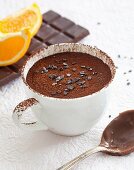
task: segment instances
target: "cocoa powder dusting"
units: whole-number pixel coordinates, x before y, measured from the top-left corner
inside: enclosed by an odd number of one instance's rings
[[[68,52],[64,53],[59,53],[42,59],[35,63],[31,68],[28,73],[26,80],[30,87],[32,88],[38,92],[46,96],[50,96],[56,98],[76,98],[86,96],[98,91],[103,88],[106,84],[108,84],[111,79],[111,72],[109,67],[101,60],[88,54],[82,53],[71,52]]]

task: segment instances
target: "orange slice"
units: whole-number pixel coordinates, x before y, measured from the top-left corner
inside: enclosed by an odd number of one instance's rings
[[[31,38],[29,30],[25,29],[27,30],[24,30],[20,32],[12,33],[8,33],[6,34],[0,33],[0,66],[5,66],[10,65],[16,62],[21,58],[23,57],[27,50],[30,44]]]
[[[35,3],[30,6],[19,11],[12,15],[11,15],[0,21],[0,32],[4,33],[19,32],[22,30],[26,29],[24,28],[29,28],[29,29],[31,36],[31,37],[35,35],[40,27],[42,22],[42,17],[39,7],[36,3]]]

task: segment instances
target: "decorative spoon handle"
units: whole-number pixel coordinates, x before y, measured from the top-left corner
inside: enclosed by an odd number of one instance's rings
[[[92,154],[96,153],[100,151],[104,151],[106,149],[104,147],[98,146],[85,152],[80,155],[72,160],[65,164],[56,170],[67,170],[71,169],[74,165],[78,163]]]

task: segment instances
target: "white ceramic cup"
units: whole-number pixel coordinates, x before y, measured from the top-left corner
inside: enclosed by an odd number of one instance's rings
[[[24,129],[35,130],[42,130],[42,129],[46,130],[48,129],[53,132],[57,134],[69,136],[73,136],[82,134],[86,132],[99,120],[103,113],[107,102],[107,97],[109,86],[114,78],[115,74],[115,66],[111,58],[105,53],[95,47],[92,47],[88,45],[79,44],[75,43],[64,43],[52,45],[39,51],[34,54],[28,59],[23,67],[21,75],[25,86],[27,96],[30,98],[22,102],[16,106],[13,112],[13,119],[16,125]],[[99,91],[90,95],[82,97],[70,99],[64,99],[49,97],[45,96],[34,90],[27,84],[26,79],[27,74],[30,68],[39,60],[45,57],[50,57],[48,56],[58,53],[62,52],[80,52],[89,54],[99,58],[108,65],[111,71],[112,75],[110,82],[104,87]],[[28,107],[32,108],[32,111],[37,119],[37,121],[28,123],[22,122],[22,118],[24,117],[24,113],[28,114],[26,111]]]

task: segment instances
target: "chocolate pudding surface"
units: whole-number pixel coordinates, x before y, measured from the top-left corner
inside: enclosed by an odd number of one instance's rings
[[[100,90],[107,84],[108,84],[112,77],[110,69],[108,65],[98,58],[85,53],[73,52],[66,52],[64,53],[60,53],[52,55],[48,57],[46,57],[36,62],[30,69],[27,75],[26,80],[29,86],[36,91],[46,96],[57,98],[76,98],[86,96],[94,93]]]

